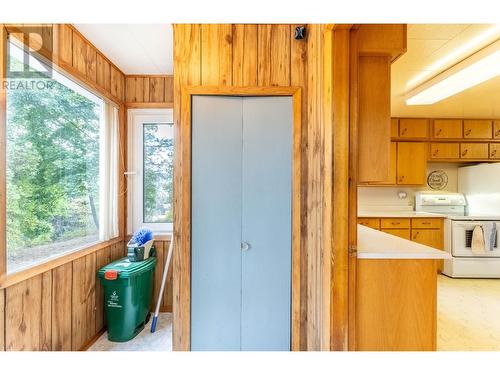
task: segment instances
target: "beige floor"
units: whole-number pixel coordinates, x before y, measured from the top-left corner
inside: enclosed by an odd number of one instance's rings
[[[140,334],[130,341],[123,343],[110,342],[107,338],[107,334],[106,332],[87,350],[92,351],[172,351],[172,313],[160,313],[156,331],[152,334],[150,331],[151,319],[150,321]]]
[[[464,350],[469,351],[481,351],[500,350],[500,279],[454,279],[441,275],[438,279],[438,312],[437,335],[437,349],[444,351]]]

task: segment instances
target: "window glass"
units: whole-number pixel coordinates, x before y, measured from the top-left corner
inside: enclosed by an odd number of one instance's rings
[[[7,272],[11,273],[98,241],[99,225],[99,156],[103,101],[65,76],[49,68],[44,61],[29,54],[21,47],[9,42],[8,71],[26,71],[26,77],[19,75],[8,79],[7,104]],[[28,72],[40,72],[36,77]]]
[[[173,187],[173,128],[172,124],[160,123],[144,123],[143,129],[143,223],[172,223],[173,216],[172,209]]]

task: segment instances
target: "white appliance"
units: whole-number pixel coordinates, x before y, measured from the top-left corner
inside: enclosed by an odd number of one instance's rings
[[[461,172],[459,167],[459,190],[461,185],[469,193],[452,193],[420,192],[416,193],[415,210],[419,211],[445,215],[444,242],[445,249],[453,258],[445,259],[443,273],[451,277],[462,278],[500,278],[500,252],[498,241],[498,236],[493,249],[482,254],[474,254],[471,249],[472,233],[474,228],[487,222],[495,222],[500,230],[500,194],[498,198],[497,209],[490,202],[491,197],[489,191],[484,195],[476,192],[472,178],[490,178],[486,176],[470,176],[471,169]],[[471,208],[468,204],[469,194],[472,194],[474,203]],[[493,172],[489,171],[485,172],[482,170],[479,172],[489,174]],[[479,171],[473,169],[471,173],[475,174]],[[488,199],[488,204],[484,203],[482,199]],[[496,185],[500,189],[500,181]]]

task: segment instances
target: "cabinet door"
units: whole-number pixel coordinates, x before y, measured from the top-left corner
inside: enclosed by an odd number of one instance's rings
[[[463,126],[464,138],[481,139],[492,139],[492,120],[464,120]]]
[[[359,223],[357,224],[363,225],[369,227],[373,229],[380,230],[380,219],[376,218],[358,218],[357,222]]]
[[[399,119],[399,136],[402,138],[428,138],[428,119]]]
[[[488,143],[460,143],[460,159],[488,159],[489,153]]]
[[[411,240],[418,243],[438,249],[443,251],[443,237],[441,229],[412,229],[411,234]]]
[[[492,159],[500,159],[500,143],[489,144],[489,158]]]
[[[382,229],[382,233],[383,232],[399,237],[409,240],[411,239],[411,236],[410,229]]]
[[[381,221],[381,228],[388,229],[397,229],[410,228],[410,219],[408,218],[382,218]]]
[[[404,185],[421,185],[425,184],[426,178],[426,144],[422,142],[398,142],[397,149],[397,184]]]
[[[412,224],[412,228],[417,229],[441,229],[443,224],[443,219],[437,218],[415,218],[411,220]]]
[[[493,130],[493,135],[495,139],[500,139],[500,120],[496,120],[494,121]]]
[[[399,120],[397,119],[392,118],[391,121],[391,138],[397,138],[399,135]]]
[[[459,143],[431,143],[430,148],[430,159],[459,159]]]
[[[454,119],[434,119],[433,122],[433,138],[462,138],[462,120]]]

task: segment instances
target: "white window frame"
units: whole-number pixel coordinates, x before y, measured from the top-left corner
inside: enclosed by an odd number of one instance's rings
[[[128,193],[127,200],[127,233],[131,234],[139,228],[144,226],[149,228],[156,234],[171,234],[173,230],[173,223],[143,223],[143,204],[143,124],[148,123],[169,123],[173,124],[173,109],[128,109],[128,154],[127,189]]]

